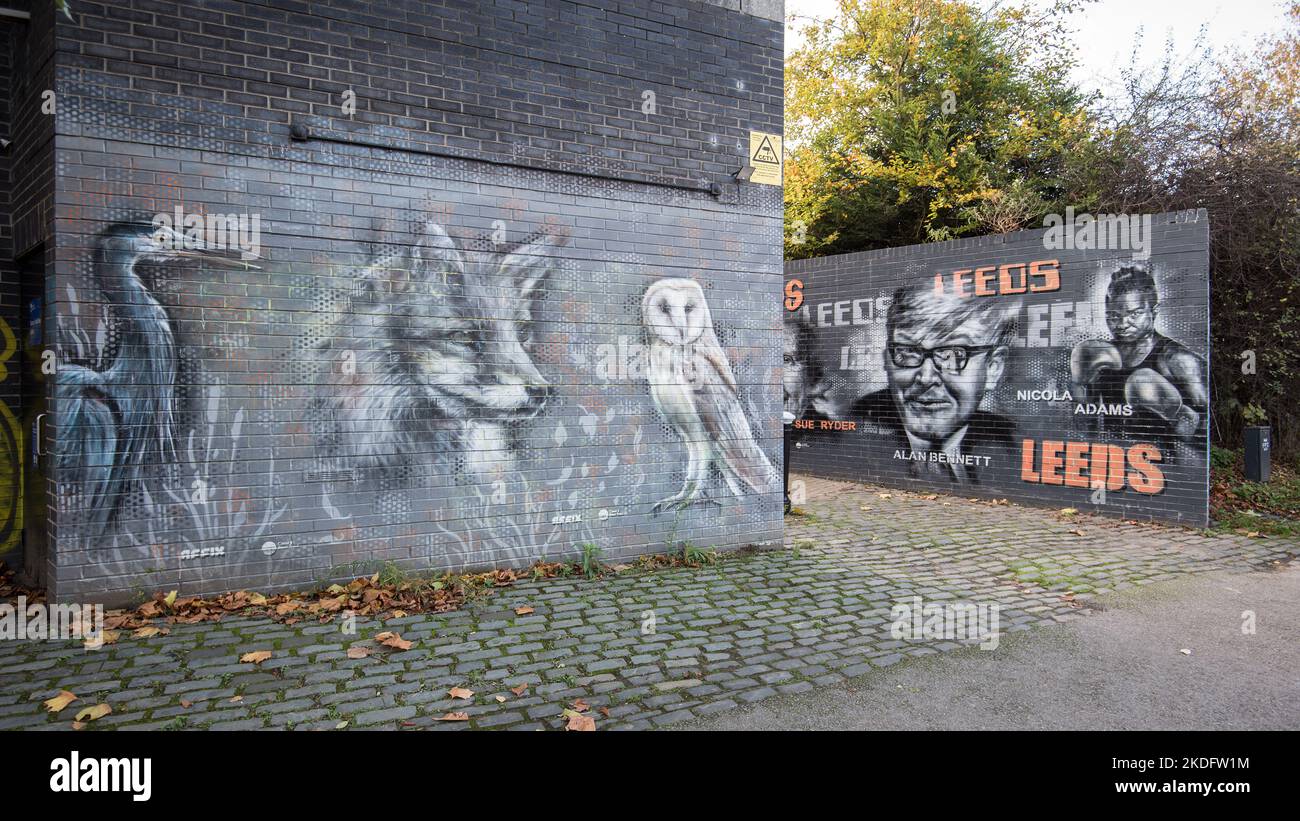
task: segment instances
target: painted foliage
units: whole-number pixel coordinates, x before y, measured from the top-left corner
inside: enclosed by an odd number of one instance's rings
[[[1064,246],[1050,230],[798,262],[786,265],[784,408],[798,417],[796,468],[974,494],[1035,500],[1138,516],[1204,523],[1207,513],[1208,377],[1208,238],[1203,213],[1148,216],[1144,249]]]

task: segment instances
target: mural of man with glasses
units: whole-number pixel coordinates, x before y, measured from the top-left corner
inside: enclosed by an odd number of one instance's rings
[[[1071,355],[1071,379],[1076,402],[1100,404],[1105,410],[1104,426],[1130,436],[1169,437],[1186,441],[1202,429],[1208,406],[1204,361],[1187,347],[1155,331],[1158,303],[1155,280],[1144,266],[1128,265],[1118,268],[1111,276],[1105,299],[1105,321],[1112,336],[1111,340],[1088,340],[1075,345]]]
[[[1014,469],[1017,457],[1013,422],[1005,417],[979,409],[984,397],[996,388],[1004,372],[1020,301],[992,298],[966,298],[936,293],[928,284],[898,289],[887,312],[884,363],[889,387],[861,397],[853,405],[853,415],[875,425],[892,441],[894,459],[906,459],[910,476],[960,484],[979,484],[982,476]]]

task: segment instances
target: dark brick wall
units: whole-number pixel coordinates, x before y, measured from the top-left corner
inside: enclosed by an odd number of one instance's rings
[[[17,343],[8,344],[19,324],[19,273],[14,262],[12,222],[13,216],[12,180],[13,169],[12,156],[8,150],[0,150],[0,559],[11,565],[21,565],[22,504],[22,452],[19,437],[22,427],[13,409],[21,407],[21,383],[16,361]],[[14,119],[13,90],[17,47],[26,27],[21,23],[0,19],[0,136],[11,141]]]
[[[792,467],[817,475],[1110,513],[1128,518],[1169,520],[1203,526],[1208,519],[1208,221],[1204,211],[1152,215],[1144,250],[1060,248],[1045,230],[786,262],[785,408],[799,417]],[[962,372],[944,374],[936,358],[898,361],[889,344],[925,347],[965,346],[969,354]],[[1123,293],[1107,296],[1118,269],[1141,269],[1154,281],[1157,301],[1123,304]],[[1130,313],[1153,332],[1130,344],[1128,326],[1112,327],[1107,312]],[[905,287],[913,292],[903,302],[891,337],[890,310]],[[1144,274],[1121,275],[1136,285]]]
[[[782,59],[779,23],[701,3],[451,2],[213,2],[202,3],[78,4],[78,26],[60,26],[60,80],[68,94],[103,100],[104,125],[120,137],[157,144],[202,147],[203,138],[233,153],[261,153],[282,148],[290,121],[338,134],[359,133],[409,146],[443,149],[471,157],[504,159],[538,167],[611,171],[635,179],[697,184],[719,180],[736,171],[752,130],[779,131],[782,118]],[[640,113],[644,91],[654,92],[659,112],[651,117]],[[344,93],[357,94],[356,115],[338,116]]]
[[[689,542],[721,548],[773,540],[781,535],[777,403],[780,188],[732,182],[746,158],[750,130],[781,131],[781,23],[704,3],[154,2],[76,3],[76,23],[58,23],[56,177],[58,372],[54,591],[59,598],[118,598],[151,589],[280,588],[372,571],[385,560],[411,568],[466,568],[573,556],[589,542],[610,561]],[[259,218],[259,267],[220,267],[212,261],[154,258],[135,268],[141,292],[126,293],[97,247],[113,224],[175,213]],[[667,351],[691,361],[677,371],[654,371],[641,301],[655,282],[669,295],[709,314],[710,331]],[[648,372],[709,404],[696,414],[714,427],[703,438],[687,432]],[[522,387],[540,379],[552,386],[543,409],[521,405]],[[680,492],[688,507],[655,506]],[[291,124],[307,130],[311,140],[292,140]],[[430,221],[451,238],[425,235]]]
[[[24,400],[24,383],[32,380],[33,370],[27,357],[27,300],[41,294],[39,269],[44,265],[43,245],[50,242],[53,181],[53,117],[41,110],[42,93],[52,89],[53,11],[51,4],[18,2],[5,4],[14,10],[30,10],[32,20],[0,19],[0,136],[9,143],[0,151],[0,558],[12,567],[28,569],[30,581],[42,579],[44,558],[36,551],[22,552],[24,520],[43,517],[44,488],[34,479],[23,501],[24,442],[29,424],[37,410]],[[21,259],[28,256],[27,267],[37,266],[24,291]],[[32,516],[23,515],[28,507]]]

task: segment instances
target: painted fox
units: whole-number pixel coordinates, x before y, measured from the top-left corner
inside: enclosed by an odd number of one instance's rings
[[[358,273],[343,311],[334,315],[313,344],[321,370],[315,403],[322,421],[317,443],[344,468],[378,471],[445,460],[458,470],[479,474],[511,470],[513,448],[506,424],[535,416],[545,407],[551,388],[531,357],[533,312],[544,283],[557,263],[553,253],[566,239],[544,233],[505,255],[459,250],[441,226],[429,221],[415,246],[376,257]]]

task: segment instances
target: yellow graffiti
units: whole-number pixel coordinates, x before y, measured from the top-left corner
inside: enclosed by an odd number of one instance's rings
[[[23,530],[23,486],[24,478],[22,448],[23,438],[23,427],[5,402],[0,398],[0,556],[19,546]],[[6,364],[16,352],[18,347],[16,337],[7,322],[0,318],[0,341],[3,345],[0,355],[0,385],[10,377]]]

